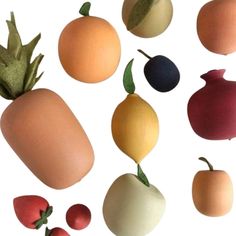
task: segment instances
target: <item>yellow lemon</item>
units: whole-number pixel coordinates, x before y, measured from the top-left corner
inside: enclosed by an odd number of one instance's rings
[[[118,105],[114,112],[112,119],[112,132],[113,138],[116,144],[119,148],[122,151],[135,161],[136,163],[140,163],[145,156],[151,151],[156,144],[158,139],[159,131],[159,123],[157,115],[153,108],[144,100],[137,94],[133,93],[128,95],[125,100]]]

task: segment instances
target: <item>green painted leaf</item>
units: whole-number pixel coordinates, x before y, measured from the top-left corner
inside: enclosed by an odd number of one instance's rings
[[[0,57],[0,70],[6,69],[4,68],[8,66],[7,65],[5,61],[3,61],[5,60]]]
[[[12,91],[12,88],[8,81],[3,80],[0,76],[0,83],[2,87],[3,87],[5,92],[9,95],[11,96],[9,97],[15,98],[16,96],[14,93],[14,91]]]
[[[141,182],[148,187],[150,187],[150,184],[146,176],[141,168],[141,167],[138,163],[137,169],[138,167],[138,177]]]
[[[41,37],[41,34],[38,34],[31,42],[26,45],[23,46],[23,50],[25,50],[27,57],[27,61],[29,64],[33,53],[33,51],[35,48],[37,44]]]
[[[44,73],[45,72],[41,72],[41,74],[37,77],[35,79],[35,84],[38,82]],[[32,89],[32,88],[31,87],[31,89]]]
[[[21,39],[16,26],[15,18],[13,13],[11,13],[11,20],[7,22],[9,32],[8,39],[8,43],[7,50],[4,46],[0,45],[0,93],[4,98],[11,99],[15,99],[21,95],[25,92],[32,89],[34,85],[40,78],[42,74],[37,77],[37,72],[39,64],[43,57],[41,54],[30,64],[34,48],[35,48],[41,36],[40,33],[31,41],[26,45],[22,45]]]
[[[44,55],[40,54],[34,60],[28,67],[28,68],[24,83],[24,90],[25,92],[30,91],[39,79],[40,78],[42,74],[37,78],[36,77],[39,65],[43,58],[43,56]]]
[[[124,72],[123,79],[123,84],[125,89],[129,94],[133,94],[135,91],[135,85],[133,80],[132,71],[132,67],[134,59],[132,59],[127,65]]]
[[[0,46],[0,54],[1,62],[3,62],[7,67],[10,63],[11,65],[11,62],[15,60],[14,56],[10,54],[9,53],[7,49],[1,45]]]
[[[138,0],[131,11],[129,17],[127,25],[127,30],[131,30],[135,27],[140,24],[140,23],[145,17],[151,9],[152,6],[154,2],[154,0]]]
[[[15,98],[22,94],[23,90],[23,84],[27,67],[27,64],[26,59],[24,53],[21,53],[20,58],[19,60],[15,58],[7,51],[4,47],[0,46],[0,55],[1,61],[3,61],[6,65],[5,67],[1,66],[0,73],[0,79],[3,85],[8,85],[8,88],[6,88],[9,92],[12,98]]]
[[[42,211],[40,215],[41,215],[41,218],[35,222],[34,223],[36,229],[42,228],[40,227],[44,224],[47,224],[48,223],[48,219],[47,218],[51,215],[53,211],[53,207],[51,206],[50,206],[45,210],[47,211]]]
[[[89,2],[85,2],[80,9],[79,13],[84,16],[89,16],[90,6],[91,8],[91,3]]]
[[[49,227],[46,227],[45,232],[45,236],[50,236],[51,232],[52,231],[47,228]]]
[[[13,23],[9,21],[7,21],[8,29],[9,29],[8,46],[7,48],[8,50],[14,58],[19,59],[22,47],[22,44],[21,39],[17,30]]]
[[[0,95],[6,99],[11,100],[12,98],[10,94],[9,93],[1,83],[0,85]]]
[[[12,24],[16,27],[16,23],[14,13],[12,12],[10,13],[11,19]]]
[[[51,206],[49,206],[46,211],[46,216],[49,217],[53,212],[53,207]]]

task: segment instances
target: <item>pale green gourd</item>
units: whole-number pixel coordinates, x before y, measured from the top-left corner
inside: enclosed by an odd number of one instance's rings
[[[135,35],[141,37],[145,38],[149,38],[154,37],[159,35],[165,31],[169,25],[172,19],[173,13],[173,8],[171,0],[124,0],[122,11],[122,18],[124,23],[129,31]]]

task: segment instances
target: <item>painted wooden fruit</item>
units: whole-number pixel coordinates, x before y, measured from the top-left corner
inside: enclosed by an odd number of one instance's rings
[[[198,15],[197,22],[197,32],[200,40],[203,45],[209,50],[215,53],[222,54],[228,54],[234,52],[236,49],[236,13],[235,15],[236,7],[236,0],[214,0],[205,4],[201,9]]]
[[[23,46],[17,29],[14,15],[12,12],[11,20],[7,22],[9,30],[8,47],[0,46],[0,95],[6,99],[13,100],[5,110],[0,119],[0,125],[1,131],[7,142],[23,162],[31,171],[35,175],[44,183],[50,187],[57,189],[61,189],[66,188],[78,182],[89,172],[93,165],[94,159],[94,153],[90,142],[86,134],[78,120],[68,106],[60,96],[54,92],[48,89],[32,89],[42,75],[37,76],[38,67],[43,57],[40,53],[33,61],[32,57],[33,51],[40,38],[40,34],[29,43]]]
[[[149,38],[154,37],[159,35],[165,31],[169,25],[172,19],[173,13],[173,9],[172,2],[169,0],[124,0],[122,11],[122,15],[123,21],[129,31],[135,35],[141,37],[145,38]]]
[[[200,77],[206,81],[206,85],[191,96],[188,103],[188,115],[190,123],[193,129],[197,134],[203,138],[211,140],[216,140],[231,139],[236,136],[236,81],[226,81],[223,77],[225,70],[212,70]]]
[[[143,236],[147,234],[152,231],[161,219],[164,213],[166,204],[165,199],[161,192],[153,185],[146,186],[145,184],[141,182],[138,176],[131,174],[124,174],[116,179],[111,186],[108,191],[105,198],[103,205],[103,215],[106,223],[108,227],[115,235],[124,236]]]
[[[150,104],[140,97],[138,94],[134,93],[135,88],[133,82],[129,81],[132,76],[131,72],[132,60],[126,67],[124,79],[129,79],[125,83],[125,90],[129,93],[125,99],[116,108],[113,115],[111,125],[112,130],[112,134],[114,141],[121,151],[127,155],[137,163],[140,163],[152,149],[153,149],[157,142],[159,134],[159,123],[157,115],[154,109],[150,105]],[[126,74],[128,75],[126,78]],[[134,87],[131,89],[129,88]]]
[[[210,170],[199,171],[195,176],[193,181],[192,190],[192,195],[194,204],[197,210],[201,213],[207,216],[222,216],[226,214],[231,210],[233,202],[233,188],[231,180],[229,175],[225,171],[221,170],[214,170],[211,164],[204,158],[198,158],[201,160],[207,162]]]
[[[170,91],[176,87],[179,82],[180,78],[180,74],[178,69],[174,63],[168,58],[164,56],[160,55],[155,56],[151,57],[141,50],[137,50],[142,53],[144,55],[149,59],[147,63],[145,64],[144,69],[144,73],[147,80],[150,85],[156,90],[160,92],[166,92]]]
[[[60,35],[58,46],[58,52],[60,61],[62,66],[68,75],[77,80],[88,83],[96,83],[107,79],[113,75],[119,65],[121,50],[121,46],[119,37],[114,27],[109,22],[102,18],[89,15],[90,3],[87,2],[82,5],[80,12],[83,16],[73,20],[65,26]]]

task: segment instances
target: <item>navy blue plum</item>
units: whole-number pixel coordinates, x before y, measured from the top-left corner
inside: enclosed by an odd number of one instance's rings
[[[156,90],[160,92],[166,92],[170,91],[176,87],[179,82],[180,78],[180,74],[178,69],[174,63],[171,60],[164,56],[160,55],[154,57],[150,57],[142,51],[140,50],[138,51],[145,55],[149,60],[146,64],[144,68],[144,73],[147,80],[152,87]]]

